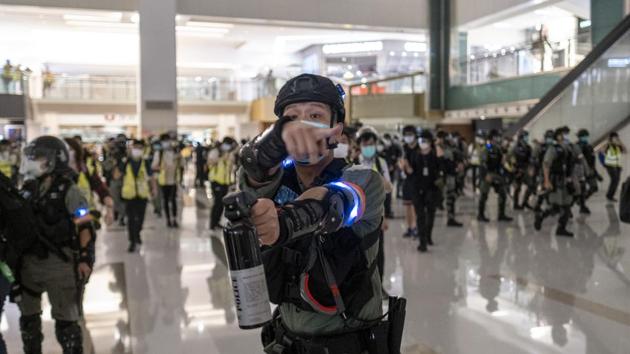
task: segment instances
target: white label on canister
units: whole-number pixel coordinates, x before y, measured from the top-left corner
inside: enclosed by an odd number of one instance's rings
[[[267,286],[263,264],[255,267],[243,270],[231,270],[230,272],[238,320],[241,326],[251,326],[258,325],[271,320],[271,311]]]

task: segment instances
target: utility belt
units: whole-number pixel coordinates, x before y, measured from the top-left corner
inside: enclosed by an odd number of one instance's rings
[[[261,335],[265,353],[272,354],[400,354],[400,350],[405,319],[406,299],[402,298],[389,297],[389,310],[386,315],[367,326],[343,332],[320,336],[309,337],[292,333],[282,323],[278,308],[275,312],[273,320],[263,328]],[[386,316],[388,320],[383,320]]]

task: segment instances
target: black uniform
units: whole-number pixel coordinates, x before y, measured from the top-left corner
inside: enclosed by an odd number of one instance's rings
[[[409,162],[414,172],[408,177],[413,183],[414,194],[413,202],[416,213],[417,226],[420,242],[418,249],[422,251],[426,251],[428,245],[433,245],[432,232],[436,210],[436,202],[438,198],[439,190],[436,186],[436,182],[440,175],[440,162],[433,149],[427,154],[423,154],[419,152],[414,155],[409,157]]]
[[[533,177],[530,173],[530,168],[533,154],[531,146],[527,142],[522,139],[519,139],[512,149],[510,154],[513,160],[514,168],[514,177],[513,206],[515,210],[523,209],[524,205],[528,204],[529,197],[535,192],[535,181]],[[520,202],[521,188],[524,183],[526,186],[526,191],[522,203]]]

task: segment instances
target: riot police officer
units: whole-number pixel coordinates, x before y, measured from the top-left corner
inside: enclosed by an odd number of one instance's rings
[[[489,220],[486,216],[485,212],[488,195],[491,187],[494,189],[498,196],[498,209],[499,213],[498,218],[499,221],[512,221],[513,219],[506,215],[505,211],[507,194],[507,186],[505,180],[503,169],[504,157],[502,150],[501,135],[497,129],[492,129],[489,134],[485,149],[483,149],[481,154],[480,175],[481,180],[480,185],[481,194],[478,206],[478,211],[477,220],[483,222],[488,222]]]
[[[464,225],[455,219],[455,213],[457,193],[457,177],[459,172],[464,167],[458,157],[459,155],[452,139],[445,131],[438,131],[436,135],[437,137],[436,146],[437,150],[437,154],[440,159],[443,174],[445,181],[445,189],[447,208],[447,226],[460,227]]]
[[[570,217],[570,208],[572,203],[573,181],[572,176],[574,164],[573,154],[565,142],[565,128],[558,128],[554,133],[555,142],[552,147],[547,149],[543,162],[544,189],[549,192],[549,202],[551,206],[544,210],[539,210],[536,212],[535,225],[535,229],[539,231],[545,218],[551,215],[559,213],[558,226],[556,230],[556,236],[564,236],[571,237],[574,235],[566,229],[567,224]]]
[[[259,199],[252,209],[252,221],[263,246],[263,257],[271,302],[279,304],[274,322],[263,329],[263,343],[268,353],[364,353],[368,348],[387,343],[386,333],[379,333],[381,311],[381,284],[375,260],[378,247],[378,237],[383,215],[384,191],[382,177],[372,170],[361,166],[348,166],[344,160],[333,158],[333,149],[342,132],[345,113],[341,91],[326,77],[303,74],[288,81],[278,93],[274,111],[279,118],[268,130],[243,146],[240,154],[241,166],[239,177],[241,189],[257,195]]]
[[[584,214],[590,214],[590,209],[586,206],[586,202],[592,195],[598,191],[598,182],[603,180],[602,176],[598,173],[596,166],[596,155],[594,149],[589,140],[590,136],[589,131],[585,129],[580,129],[577,134],[578,139],[577,144],[580,148],[584,157],[584,161],[586,165],[586,170],[585,177],[581,182],[581,193],[579,197],[580,212]]]
[[[528,202],[529,197],[532,195],[535,188],[535,184],[533,180],[533,176],[530,172],[530,167],[532,156],[532,148],[529,143],[529,133],[526,131],[521,131],[518,135],[516,143],[511,146],[509,153],[509,158],[514,169],[514,177],[513,181],[514,185],[513,198],[513,210],[522,210]],[[521,189],[524,183],[526,187],[525,195],[521,205],[520,203]]]
[[[534,208],[534,212],[541,212],[543,204],[547,199],[549,193],[544,188],[544,182],[543,163],[547,150],[553,146],[555,142],[553,130],[547,130],[544,135],[543,141],[534,150],[534,175],[536,179],[536,186],[537,190],[536,201]]]
[[[37,354],[42,352],[41,295],[46,292],[52,307],[52,316],[55,321],[55,332],[64,354],[82,353],[82,332],[78,323],[81,315],[81,297],[83,285],[90,275],[94,259],[90,244],[93,240],[93,231],[86,200],[77,185],[67,176],[72,173],[68,165],[69,154],[64,142],[52,136],[42,136],[31,142],[24,150],[25,160],[21,169],[27,181],[22,190],[22,194],[29,203],[33,211],[35,224],[40,235],[37,242],[23,256],[18,278],[23,289],[22,297],[18,304],[21,312],[20,323],[24,352],[28,354]]]

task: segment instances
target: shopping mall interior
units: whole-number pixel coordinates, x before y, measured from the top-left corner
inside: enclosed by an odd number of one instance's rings
[[[630,157],[624,147],[630,145],[630,0],[213,0],[0,0],[0,139],[17,153],[13,158],[0,149],[0,175],[6,164],[19,188],[28,144],[43,135],[78,140],[95,160],[96,175],[103,172],[109,147],[124,135],[130,152],[137,140],[146,139],[148,148],[169,137],[180,143],[182,167],[175,193],[178,227],[167,227],[158,202],[149,203],[142,233],[144,244],[130,253],[124,210],[115,205],[117,220],[98,229],[91,277],[80,294],[83,349],[64,349],[63,353],[169,354],[176,353],[264,353],[260,329],[240,330],[223,234],[209,227],[217,200],[210,156],[232,137],[234,152],[279,120],[273,108],[281,87],[301,73],[326,76],[339,88],[345,111],[345,127],[355,127],[354,134],[373,131],[380,146],[403,145],[404,127],[413,126],[417,133],[441,131],[471,145],[462,149],[461,184],[453,210],[462,227],[452,227],[448,186],[439,186],[447,207],[437,209],[430,252],[417,252],[418,238],[409,232],[412,207],[403,196],[406,154],[394,159],[387,174],[391,208],[382,224],[384,261],[381,272],[383,293],[408,300],[400,354],[454,353],[630,353],[630,255],[630,228],[616,199],[630,198],[630,184],[622,185],[629,175]],[[526,130],[531,144],[544,145],[547,131],[567,126],[572,142],[584,128],[598,159],[592,167],[595,187],[588,196],[589,215],[580,211],[581,198],[575,196],[568,226],[574,237],[557,237],[553,212],[540,228],[535,226],[539,212],[518,207],[519,190],[505,181],[507,212],[515,220],[498,223],[496,213],[503,215],[497,184],[488,200],[489,224],[479,220],[480,193],[471,152],[477,138],[496,130],[515,145]],[[26,352],[20,306],[7,298],[0,322],[8,353]],[[42,299],[42,353],[61,353],[52,302],[46,293]],[[538,178],[531,172],[533,199],[548,201],[542,166]],[[620,142],[616,157],[608,153],[614,134]],[[238,190],[236,167],[228,190]],[[576,185],[587,186],[586,177],[576,177]],[[153,165],[155,181],[164,165]],[[105,213],[103,198],[94,207]],[[108,176],[99,179],[113,190]],[[511,179],[519,174],[504,166]],[[199,183],[199,167],[205,175]]]

